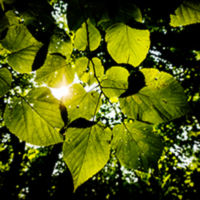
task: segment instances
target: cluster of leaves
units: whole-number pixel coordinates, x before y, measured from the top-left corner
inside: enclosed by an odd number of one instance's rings
[[[67,14],[68,25],[69,29],[65,32],[58,29],[49,14],[52,8],[47,2],[44,3],[45,11],[31,0],[26,4],[24,9],[20,9],[17,1],[1,1],[2,10],[6,10],[1,14],[0,25],[1,40],[0,47],[0,54],[2,58],[2,64],[7,63],[17,72],[23,74],[36,70],[35,82],[44,83],[51,87],[69,86],[69,94],[62,97],[61,101],[54,98],[49,88],[44,87],[34,88],[24,95],[14,89],[15,96],[12,100],[12,103],[7,105],[4,114],[5,123],[9,130],[22,140],[34,145],[47,146],[63,142],[63,157],[72,174],[75,189],[105,166],[110,156],[110,149],[113,148],[117,157],[121,163],[131,169],[137,169],[145,171],[151,166],[156,166],[163,149],[163,145],[159,136],[153,128],[153,124],[170,121],[185,115],[191,111],[186,99],[183,89],[175,78],[171,75],[153,68],[146,69],[139,66],[146,57],[150,47],[150,33],[143,25],[141,12],[138,5],[126,0],[115,1],[115,8],[113,12],[113,1],[72,0],[68,3]],[[171,26],[185,25],[199,22],[199,4],[185,1],[176,8],[175,15],[171,15]],[[105,99],[113,108],[117,115],[121,116],[121,123],[111,128],[95,119]],[[4,67],[0,69],[0,97],[6,94],[12,86],[12,77],[9,70]],[[101,41],[106,44],[110,58],[115,65],[108,63],[105,68],[100,59],[93,56],[93,52],[101,45]],[[111,102],[119,102],[121,112],[119,114]],[[84,56],[77,58],[73,53],[78,50]],[[84,86],[95,86],[88,93]],[[74,83],[76,73],[81,83]],[[42,34],[44,28],[48,36]],[[106,36],[102,38],[100,31]],[[43,60],[38,59],[43,54]],[[7,3],[5,9],[3,3]],[[33,10],[34,6],[38,8]]]

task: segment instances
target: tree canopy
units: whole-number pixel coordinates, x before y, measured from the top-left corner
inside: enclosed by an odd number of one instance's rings
[[[134,188],[132,193],[128,185],[123,186],[122,180],[127,175],[120,169],[120,165],[131,171],[138,188],[142,188],[144,183],[152,186],[144,192],[149,193],[159,187],[162,193],[152,195],[158,199],[170,198],[187,199],[187,192],[181,192],[181,187],[195,193],[197,186],[195,180],[195,173],[199,175],[199,163],[197,153],[200,147],[199,140],[199,68],[200,53],[198,36],[200,32],[199,26],[200,18],[200,3],[195,0],[182,0],[160,2],[156,0],[150,2],[121,0],[103,0],[99,1],[85,0],[74,0],[68,1],[54,0],[50,1],[16,0],[1,0],[0,19],[0,112],[1,144],[0,149],[2,153],[1,170],[5,175],[2,179],[1,190],[7,189],[6,178],[12,174],[15,180],[10,188],[19,188],[17,192],[11,195],[12,199],[21,198],[33,199],[37,196],[31,190],[30,182],[18,183],[19,176],[23,176],[25,180],[31,177],[37,162],[43,163],[42,156],[51,161],[47,171],[41,169],[40,175],[34,179],[49,182],[42,193],[44,198],[47,193],[54,198],[54,194],[62,193],[59,189],[55,190],[49,189],[52,174],[67,172],[62,176],[57,176],[52,184],[62,178],[67,178],[73,182],[73,191],[93,177],[97,187],[107,184],[111,189],[102,194],[102,198],[112,199],[117,190],[113,184],[115,179],[111,180],[117,173],[120,178],[118,182],[121,188],[121,195],[125,190],[130,190],[128,194],[139,196]],[[60,88],[65,86],[69,93],[58,99],[52,95],[51,88]],[[192,160],[184,172],[184,156]],[[179,186],[178,172],[184,179],[184,184]],[[97,180],[110,176],[110,181],[105,183]],[[112,174],[106,173],[106,168],[112,169]],[[26,143],[34,145],[35,148],[28,147]],[[126,184],[131,180],[130,175]],[[157,9],[160,4],[161,9]],[[39,176],[44,176],[43,180]]]

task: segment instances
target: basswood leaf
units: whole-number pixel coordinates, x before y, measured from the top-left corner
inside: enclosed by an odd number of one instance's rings
[[[161,155],[163,149],[163,145],[159,136],[154,133],[153,134],[153,130],[152,126],[141,122],[135,121],[133,122],[135,123],[129,123],[117,125],[113,128],[113,135],[112,146],[116,151],[116,155],[119,160],[121,163],[129,168],[134,169],[145,171],[150,167],[148,166],[152,166],[156,165]]]
[[[11,84],[12,78],[11,74],[9,70],[5,68],[1,68],[3,69],[0,69],[0,97],[1,97],[9,91]]]
[[[95,82],[97,82],[96,78],[94,76],[94,72],[93,67],[95,68],[95,72],[98,79],[99,80],[101,79],[104,73],[104,67],[103,67],[100,59],[96,57],[94,58],[92,58],[92,62],[89,62],[89,59],[86,57],[82,57],[78,59],[75,64],[76,68],[77,75],[79,76],[80,80],[81,80],[89,85],[91,85]],[[93,65],[94,63],[94,67]]]
[[[108,52],[117,63],[127,63],[132,65],[136,67],[137,66],[144,60],[148,52],[150,45],[150,35],[148,30],[138,30],[130,27],[125,24],[121,23],[119,23],[110,27],[106,32],[106,39]]]
[[[128,78],[128,87],[126,91],[118,97],[120,98],[121,97],[125,97],[138,93],[140,89],[142,89],[145,85],[145,79],[144,74],[140,71],[135,71],[135,72],[130,74]]]
[[[30,33],[26,27],[24,25],[20,24],[21,25],[11,26],[9,29],[6,36],[3,40],[2,42],[2,46],[10,51],[11,53],[8,57],[8,62],[11,67],[15,70],[21,73],[26,73],[31,72],[32,69],[32,65],[37,52],[41,47],[43,43],[38,42]]]
[[[170,25],[175,27],[180,26],[192,24],[196,23],[200,23],[200,3],[195,2],[183,1],[181,5],[176,9],[175,14],[177,15],[170,15],[171,20]]]
[[[49,87],[60,88],[58,87],[66,86],[72,83],[74,79],[75,74],[74,69],[69,65],[71,64],[67,63],[63,57],[56,55],[48,55],[43,66],[39,69],[37,70],[36,75],[35,81],[42,83],[46,83]]]
[[[68,58],[69,58],[71,54],[73,49],[71,40],[69,36],[65,40],[64,42],[62,39],[55,35],[53,35],[50,40],[50,44],[49,46],[48,53],[59,53],[67,57]]]
[[[78,0],[70,0],[67,10],[67,18],[69,29],[72,31],[77,31],[83,23],[90,15],[90,7],[92,2],[91,1],[88,5],[88,0],[82,0],[81,2]],[[83,6],[84,8],[84,15],[83,12]],[[85,16],[85,20],[84,18]]]
[[[102,22],[100,22],[104,29],[106,29],[113,25],[117,23],[126,23],[126,24],[130,21],[128,20],[133,20],[141,23],[142,21],[142,16],[139,8],[131,1],[126,1],[116,0],[113,4],[112,0],[110,3],[106,0],[105,0],[104,9],[102,9],[102,12],[105,14],[101,16],[107,16],[108,20],[102,20]]]
[[[19,97],[14,99],[13,104],[6,106],[5,114],[4,115],[5,123],[9,130],[22,140],[34,145],[45,146],[63,142],[63,137],[59,134],[59,130],[64,124],[62,120],[59,108],[59,101],[52,96],[50,89],[43,87],[39,88],[33,89],[24,97]]]
[[[19,20],[17,16],[16,15],[13,10],[10,10],[5,13],[5,14],[11,26],[12,25],[18,25],[19,24]]]
[[[101,84],[103,91],[106,96],[110,98],[113,97],[118,97],[127,90],[129,72],[125,69],[121,67],[112,67],[108,70],[107,71],[105,77],[102,81]]]
[[[156,69],[143,69],[140,71],[144,74],[146,86],[139,90],[139,92],[133,95],[128,96],[123,98],[119,98],[121,108],[124,113],[131,118],[146,121],[153,123],[159,123],[175,119],[182,116],[186,114],[190,111],[190,108],[185,97],[183,88],[180,85],[171,75],[164,72],[160,72]]]
[[[86,92],[82,85],[78,84],[73,84],[69,89],[69,93],[65,96],[63,96],[61,100],[64,104],[66,107],[68,111],[68,114],[70,121],[74,121],[73,120],[78,118],[81,117],[85,118],[89,120],[97,113],[100,108],[101,104],[100,94],[98,92],[94,91]]]
[[[111,139],[111,132],[109,128],[105,128],[103,124],[101,123],[94,124],[94,122],[89,121],[82,119],[77,119],[81,122],[77,122],[77,126],[73,126],[68,128],[65,135],[66,139],[63,146],[63,157],[69,168],[71,172],[73,178],[74,186],[74,191],[83,183],[103,168],[107,162],[109,158],[110,154],[110,146],[109,142]],[[87,124],[83,127],[79,127],[79,124]]]
[[[86,24],[84,22],[82,26],[76,33],[76,35],[74,43],[74,47],[79,50],[82,51],[84,51],[88,45],[88,41],[87,34]],[[96,50],[99,45],[100,45],[101,37],[101,36],[98,30],[93,26],[89,20],[87,22],[89,34],[89,45],[90,51]]]

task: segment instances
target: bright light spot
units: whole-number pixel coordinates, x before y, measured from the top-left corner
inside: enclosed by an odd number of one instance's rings
[[[63,87],[57,88],[50,88],[51,92],[52,92],[53,96],[60,100],[62,96],[67,95],[69,92],[68,87],[64,86]]]

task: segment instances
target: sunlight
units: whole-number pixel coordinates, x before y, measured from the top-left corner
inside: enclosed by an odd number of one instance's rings
[[[69,91],[68,88],[69,87],[63,86],[59,88],[50,88],[51,91],[54,97],[60,100],[62,96],[67,95]]]

